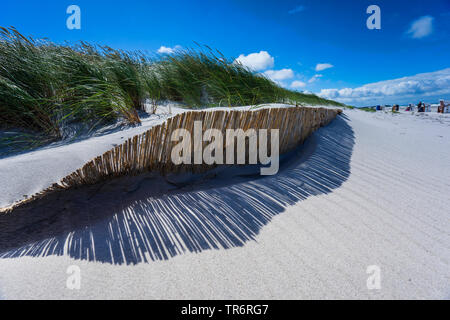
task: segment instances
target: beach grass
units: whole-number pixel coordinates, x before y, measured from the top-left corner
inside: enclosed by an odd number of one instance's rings
[[[357,109],[360,110],[367,112],[375,112],[377,111],[373,108],[366,107],[362,107]]]
[[[0,144],[8,144],[25,148],[34,147],[53,141],[64,139],[66,129],[74,124],[80,124],[91,129],[119,120],[132,125],[140,123],[139,112],[147,111],[144,104],[150,100],[151,112],[155,112],[159,101],[174,101],[182,103],[188,108],[223,106],[228,107],[269,103],[286,103],[302,105],[343,105],[317,96],[286,89],[267,78],[227,58],[218,51],[205,46],[199,46],[195,49],[180,50],[170,55],[151,56],[137,51],[124,51],[82,42],[74,44],[57,44],[47,40],[38,40],[24,36],[14,28],[0,28],[0,129],[13,129],[16,134],[0,139]]]

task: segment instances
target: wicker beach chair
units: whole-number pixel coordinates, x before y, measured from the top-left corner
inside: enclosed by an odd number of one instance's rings
[[[440,104],[438,108],[438,113],[450,113],[450,101],[440,100]]]

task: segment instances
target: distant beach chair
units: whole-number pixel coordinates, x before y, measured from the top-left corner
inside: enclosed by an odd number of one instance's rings
[[[450,102],[448,101],[440,100],[440,104],[438,108],[438,113],[450,113]]]
[[[421,113],[425,112],[425,108],[423,103],[422,102],[418,102],[420,103],[417,105],[417,110],[420,114]]]

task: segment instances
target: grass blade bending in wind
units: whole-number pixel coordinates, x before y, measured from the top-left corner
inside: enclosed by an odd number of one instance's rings
[[[0,34],[0,121],[4,125],[35,130],[45,135],[50,139],[60,138],[59,127],[55,117],[55,106],[53,99],[57,85],[54,68],[52,66],[53,46],[44,42],[37,42],[31,38],[26,38],[13,28],[7,29],[1,27]]]
[[[335,102],[283,88],[262,75],[228,59],[222,54],[206,46],[195,49],[179,50],[172,54],[160,56],[154,59],[140,52],[118,50],[105,46],[94,46],[84,42],[74,45],[53,43],[47,40],[37,40],[25,37],[12,27],[8,29],[0,27],[0,127],[20,134],[6,136],[0,131],[0,152],[5,141],[11,145],[37,146],[52,141],[66,138],[68,127],[79,131],[87,127],[91,129],[121,119],[128,124],[140,124],[139,112],[146,111],[145,104],[149,98],[153,114],[159,101],[167,100],[180,102],[189,107],[254,105],[268,103],[339,104]]]

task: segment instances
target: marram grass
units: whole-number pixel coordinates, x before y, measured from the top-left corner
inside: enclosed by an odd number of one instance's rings
[[[0,150],[4,143],[27,148],[62,139],[66,136],[64,130],[74,124],[80,124],[93,128],[119,120],[129,124],[140,124],[139,112],[145,111],[145,102],[150,101],[154,113],[158,101],[168,100],[180,102],[191,108],[218,106],[254,105],[268,103],[342,105],[313,95],[289,90],[281,87],[265,77],[229,60],[220,53],[207,47],[196,50],[180,50],[173,54],[153,57],[140,52],[132,52],[112,49],[106,46],[96,46],[83,42],[72,45],[68,44],[56,44],[47,40],[37,40],[22,35],[16,29],[0,27],[0,129],[12,129],[20,133],[6,139],[0,137]]]

